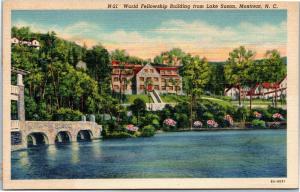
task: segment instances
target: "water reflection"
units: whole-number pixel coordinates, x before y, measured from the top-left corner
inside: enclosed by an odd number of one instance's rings
[[[99,158],[101,155],[101,143],[99,142],[102,142],[98,140],[94,140],[92,144],[92,151],[95,158]]]
[[[73,164],[77,164],[80,160],[79,155],[79,143],[75,142],[74,141],[71,145],[71,161]]]
[[[56,145],[49,145],[49,147],[47,149],[48,154],[51,159],[55,159],[57,152]]]
[[[20,161],[19,159],[20,162],[20,165],[23,166],[28,166],[29,164],[28,151],[21,151],[19,154]]]

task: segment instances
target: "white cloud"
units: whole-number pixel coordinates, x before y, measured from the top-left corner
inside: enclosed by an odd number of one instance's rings
[[[209,50],[211,55],[214,54],[212,50],[216,51],[215,55],[225,49],[231,49],[241,45],[263,48],[273,46],[273,48],[286,46],[287,37],[286,22],[278,23],[277,25],[265,23],[259,25],[245,22],[238,23],[234,26],[220,27],[201,21],[194,21],[192,22],[180,20],[169,20],[160,24],[160,26],[150,31],[128,31],[121,29],[114,31],[105,30],[102,26],[96,23],[81,21],[62,27],[56,25],[46,26],[35,23],[29,23],[21,20],[15,23],[16,26],[28,26],[34,31],[40,32],[55,31],[60,37],[77,42],[79,45],[85,43],[89,46],[93,46],[99,42],[106,46],[111,50],[118,48],[127,50],[130,54],[145,58],[153,57],[161,52],[175,47],[179,47],[189,52],[196,54],[201,53],[205,50]],[[223,53],[219,55],[225,55]]]

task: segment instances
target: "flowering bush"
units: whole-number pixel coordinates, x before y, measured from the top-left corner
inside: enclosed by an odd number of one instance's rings
[[[193,126],[197,128],[201,128],[203,125],[201,121],[195,121],[193,124]]]
[[[256,118],[260,119],[262,116],[262,114],[256,111],[253,113]]]
[[[279,113],[276,113],[271,116],[276,120],[276,119],[280,120],[284,120],[283,116]]]
[[[231,127],[233,124],[233,118],[228,114],[224,116],[224,120],[226,120],[229,124]]]
[[[163,122],[164,124],[168,126],[175,127],[176,125],[176,121],[172,120],[174,119],[169,118],[167,120],[166,118]]]
[[[218,127],[218,123],[213,120],[209,120],[208,119],[207,124],[209,127],[214,127],[214,128]]]
[[[138,127],[133,125],[134,124],[130,124],[126,126],[126,129],[130,131],[134,131],[132,132],[138,131]]]

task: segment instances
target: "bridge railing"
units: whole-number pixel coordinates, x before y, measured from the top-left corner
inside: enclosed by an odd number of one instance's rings
[[[20,127],[19,122],[19,120],[11,120],[11,130],[14,131],[18,131]]]
[[[11,85],[11,94],[18,95],[19,93],[19,87],[14,85]]]

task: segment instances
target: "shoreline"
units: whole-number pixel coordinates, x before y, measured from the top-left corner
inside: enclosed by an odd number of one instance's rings
[[[183,132],[200,131],[204,131],[209,132],[209,131],[213,132],[222,131],[236,131],[234,130],[240,131],[244,131],[261,130],[281,130],[286,129],[285,127],[277,128],[243,128],[235,127],[231,127],[229,128],[197,128],[189,129],[191,128],[186,129],[182,129],[174,131],[161,131],[163,130],[156,131],[156,134],[160,134],[172,132]],[[12,146],[11,151],[11,152],[23,150],[29,149],[27,147],[19,146]],[[104,138],[108,140],[111,139],[120,139],[118,138]],[[103,137],[101,138],[99,138],[99,140],[103,139]]]
[[[232,127],[228,128],[197,128],[189,129],[191,128],[187,129],[180,129],[176,131],[173,132],[177,132],[194,131],[232,131],[237,130],[241,131],[246,130],[279,130],[286,129],[285,127],[275,128],[243,128],[235,127]]]

